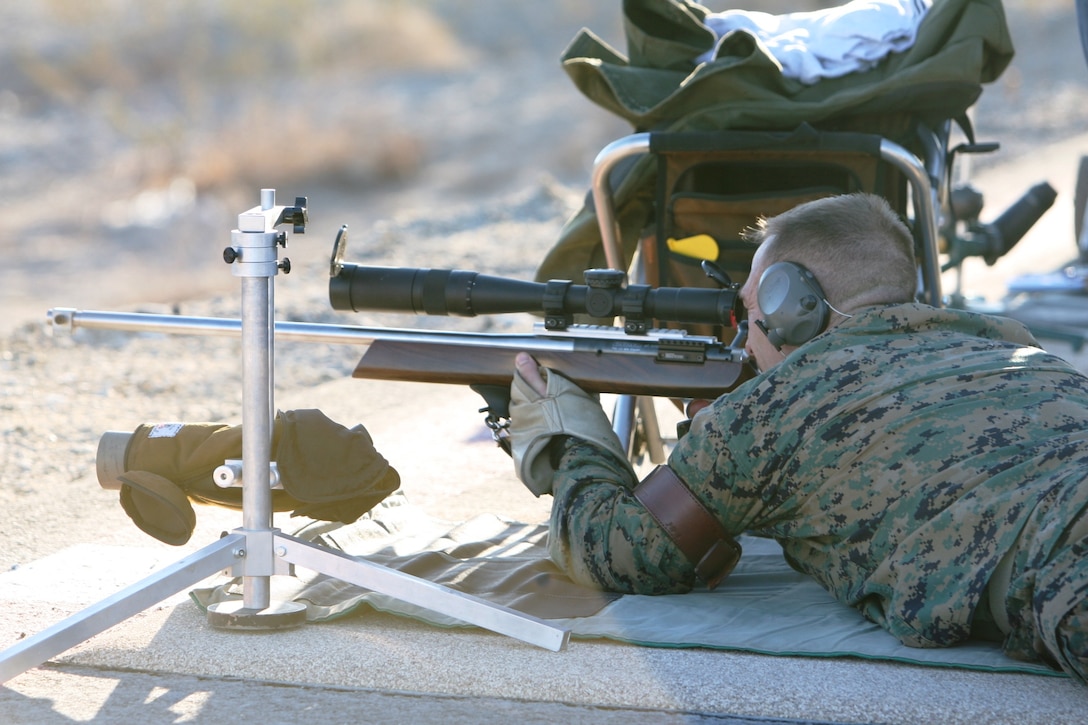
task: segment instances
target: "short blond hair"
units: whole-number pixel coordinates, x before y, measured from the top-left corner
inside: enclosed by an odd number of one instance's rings
[[[774,217],[761,219],[749,236],[752,241],[767,245],[762,258],[769,265],[781,261],[790,261],[803,265],[814,274],[831,304],[842,311],[878,304],[887,304],[914,301],[918,288],[918,275],[912,234],[884,198],[869,193],[853,193],[807,202]]]

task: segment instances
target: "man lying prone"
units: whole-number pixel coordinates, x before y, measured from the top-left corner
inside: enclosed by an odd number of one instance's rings
[[[1086,682],[1088,664],[1088,378],[1061,359],[1042,350],[1027,329],[1015,321],[915,303],[917,276],[911,233],[882,198],[863,193],[813,201],[761,222],[753,237],[759,244],[741,294],[752,323],[747,348],[761,373],[701,410],[662,468],[638,482],[600,405],[570,382],[520,353],[512,388],[511,433],[518,475],[533,491],[553,494],[549,542],[551,557],[575,580],[625,593],[666,594],[719,583],[741,554],[732,538],[744,531],[778,540],[789,563],[911,647],[951,646],[972,636],[1002,641],[1005,653],[1020,660],[1044,660]]]

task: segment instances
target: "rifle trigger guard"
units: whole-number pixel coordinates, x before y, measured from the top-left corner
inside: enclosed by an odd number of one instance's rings
[[[479,412],[488,414],[485,417],[485,424],[491,431],[493,439],[496,443],[503,451],[512,456],[512,446],[509,435],[510,419],[496,416],[489,408],[485,407],[478,410]]]
[[[484,384],[473,384],[468,387],[482,396],[486,404],[478,412],[486,414],[484,421],[497,445],[509,455],[512,455],[512,446],[509,439],[509,387],[505,386]]]

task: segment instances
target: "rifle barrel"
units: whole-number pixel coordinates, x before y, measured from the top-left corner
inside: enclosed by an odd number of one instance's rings
[[[277,320],[274,325],[276,339],[281,341],[367,345],[376,340],[422,343],[448,342],[465,346],[515,348],[529,344],[540,345],[560,351],[573,350],[576,344],[573,339],[544,337],[526,334],[482,333],[440,330],[426,330],[281,321]],[[47,313],[51,328],[56,332],[71,332],[77,329],[108,329],[137,333],[190,334],[208,336],[238,336],[241,332],[241,320],[233,318],[151,314],[53,308]]]

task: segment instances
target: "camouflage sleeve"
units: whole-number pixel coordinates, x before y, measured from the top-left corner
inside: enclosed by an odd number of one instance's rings
[[[578,583],[624,593],[651,594],[681,593],[691,590],[695,580],[694,569],[665,532],[634,497],[632,491],[636,483],[627,466],[603,449],[588,443],[571,439],[562,455],[553,482],[554,501],[550,520],[549,551],[552,560]]]

